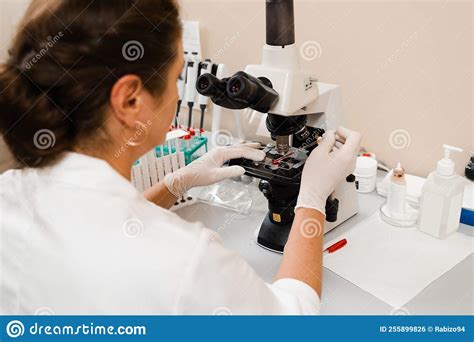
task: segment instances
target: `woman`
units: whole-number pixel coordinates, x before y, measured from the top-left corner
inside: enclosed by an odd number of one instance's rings
[[[313,314],[318,312],[320,304],[322,261],[322,234],[309,237],[304,233],[305,225],[323,226],[325,201],[336,185],[353,170],[361,136],[344,128],[327,135],[306,161],[293,226],[278,273],[273,284],[266,284],[239,255],[224,248],[213,232],[199,223],[186,222],[167,210],[183,192],[194,186],[211,184],[225,178],[243,174],[244,170],[237,166],[221,168],[226,160],[239,157],[261,160],[264,156],[253,144],[214,149],[194,163],[172,174],[142,195],[129,183],[131,164],[147,151],[163,142],[174,115],[177,98],[176,82],[183,65],[180,22],[177,5],[171,0],[140,0],[94,1],[34,0],[27,12],[10,51],[10,57],[0,72],[0,127],[2,135],[22,168],[5,172],[0,178],[1,219],[1,314],[33,314],[45,311],[57,314],[212,314],[224,308],[234,314]],[[128,55],[126,45],[137,41],[141,50],[138,55]]]

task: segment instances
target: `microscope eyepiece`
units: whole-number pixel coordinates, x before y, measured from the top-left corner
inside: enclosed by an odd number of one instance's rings
[[[263,113],[267,113],[278,99],[278,94],[271,86],[271,82],[265,78],[257,78],[242,71],[239,71],[230,78],[227,85],[227,91],[228,95],[231,99],[248,102],[248,107]]]
[[[231,98],[246,100],[250,103],[252,103],[258,95],[258,85],[243,76],[238,75],[231,78],[228,83],[227,90],[228,93]]]
[[[197,85],[197,89],[202,90],[200,91],[204,92],[208,91],[210,84],[210,82],[209,77],[202,77],[198,83]]]
[[[240,92],[242,89],[243,88],[242,81],[238,79],[235,79],[230,82],[229,83],[229,94],[234,95],[240,93]]]
[[[230,78],[219,79],[213,75],[208,73],[199,76],[196,82],[196,90],[202,95],[210,97],[213,102],[221,106],[232,109],[243,109],[249,107],[257,111],[264,113],[268,112],[278,99],[278,94],[271,86],[271,82],[265,78],[257,78],[242,71],[239,71]]]
[[[196,89],[200,95],[209,97],[212,101],[214,103],[220,106],[231,109],[243,109],[248,107],[247,103],[238,100],[234,100],[229,97],[227,93],[227,86],[229,78],[220,79],[210,73],[206,73],[199,76],[196,82]]]
[[[227,84],[224,80],[221,80],[209,73],[200,75],[196,82],[196,89],[201,95],[211,97],[221,92],[225,93]]]

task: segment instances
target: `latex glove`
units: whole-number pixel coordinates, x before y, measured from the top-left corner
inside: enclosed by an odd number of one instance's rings
[[[182,196],[186,191],[193,187],[210,185],[225,179],[243,175],[245,171],[243,167],[235,165],[228,167],[222,167],[224,163],[228,160],[236,158],[244,158],[259,161],[263,160],[265,156],[264,152],[255,148],[261,147],[259,143],[248,143],[222,147],[216,147],[183,168],[169,174],[164,177],[164,182],[169,191],[178,198]]]
[[[325,215],[325,210],[326,200],[340,182],[345,180],[347,176],[354,172],[357,157],[360,146],[361,136],[359,132],[352,131],[343,127],[338,127],[337,132],[329,131],[325,133],[321,142],[311,153],[305,163],[302,175],[300,191],[295,209],[302,207],[316,209]]]

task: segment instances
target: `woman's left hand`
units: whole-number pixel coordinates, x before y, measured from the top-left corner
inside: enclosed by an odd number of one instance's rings
[[[261,145],[258,143],[247,143],[230,146],[218,147],[213,149],[183,168],[169,174],[164,177],[164,183],[170,192],[178,198],[182,196],[186,191],[193,187],[211,185],[224,179],[243,175],[245,171],[243,167],[235,165],[228,167],[222,167],[224,163],[228,160],[236,158],[244,158],[256,161],[260,161],[264,159],[265,155],[263,151],[257,149]]]

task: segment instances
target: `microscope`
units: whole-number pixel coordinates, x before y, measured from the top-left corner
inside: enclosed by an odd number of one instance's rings
[[[216,105],[235,110],[250,108],[256,111],[267,114],[265,124],[273,142],[260,147],[266,154],[264,161],[256,162],[242,158],[230,160],[230,165],[240,165],[245,169],[246,174],[260,179],[259,189],[267,199],[269,211],[262,222],[256,242],[262,247],[281,253],[287,241],[294,217],[294,210],[299,192],[302,172],[306,160],[313,149],[317,147],[318,139],[329,129],[335,130],[342,122],[343,116],[339,86],[319,83],[317,79],[307,72],[301,69],[299,63],[300,53],[295,43],[294,14],[293,0],[266,0],[266,43],[263,48],[261,64],[250,65],[230,77],[219,79],[211,74],[203,74],[196,80],[196,88],[199,93],[210,98]],[[329,231],[358,212],[358,206],[354,175],[350,174],[335,190],[326,201],[326,222],[324,226],[324,233]]]

